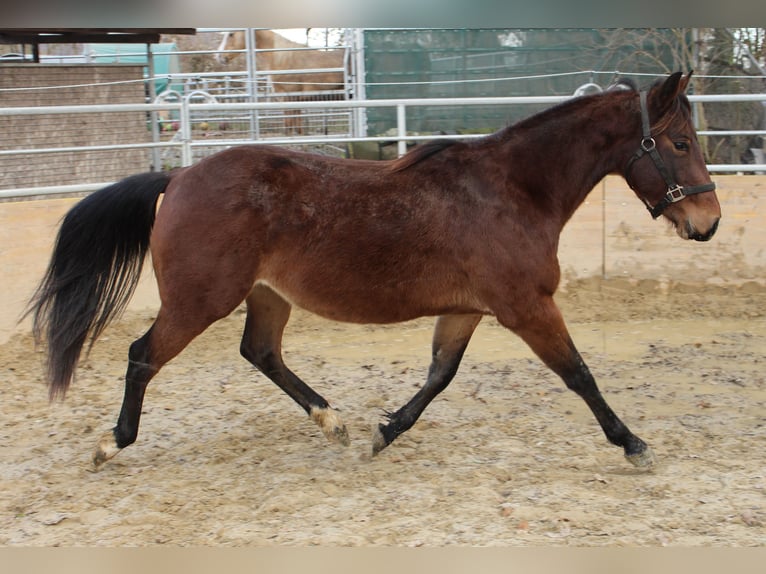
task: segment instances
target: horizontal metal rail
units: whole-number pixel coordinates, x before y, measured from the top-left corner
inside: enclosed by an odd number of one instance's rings
[[[179,147],[183,145],[183,142],[177,141],[162,142],[133,144],[117,144],[86,146],[78,146],[47,148],[30,148],[19,150],[0,150],[0,156],[18,155],[61,153],[120,150],[137,149],[146,149],[170,147]]]
[[[168,103],[142,104],[116,104],[49,106],[21,107],[4,107],[0,108],[0,116],[29,115],[62,114],[113,113],[128,112],[147,112],[169,110],[181,110],[181,102],[166,102]]]
[[[65,185],[49,186],[25,188],[16,188],[12,190],[0,190],[0,199],[9,199],[36,196],[42,196],[86,193],[96,191],[115,182],[102,182],[100,183],[88,183]]]
[[[67,105],[63,106],[9,107],[0,108],[0,118],[19,115],[70,114],[179,111],[182,125],[177,139],[165,142],[58,147],[0,150],[0,156],[73,152],[178,147],[182,148],[183,166],[191,163],[191,148],[228,147],[245,143],[278,145],[339,144],[362,142],[396,143],[400,154],[405,152],[408,143],[445,138],[466,139],[482,137],[482,134],[460,135],[422,135],[408,134],[406,127],[406,108],[433,106],[486,106],[542,104],[551,105],[568,100],[572,96],[531,96],[413,99],[302,101],[298,102],[194,103],[194,93],[178,101],[144,104]],[[253,140],[236,140],[210,139],[194,141],[191,136],[190,112],[283,111],[297,108],[304,110],[349,110],[371,108],[392,108],[396,110],[397,122],[395,135],[367,137],[337,136],[307,137],[278,137]],[[108,184],[108,182],[0,190],[0,199],[7,198],[92,191]],[[766,94],[727,94],[723,95],[689,95],[690,102],[766,102]],[[707,165],[711,172],[731,173],[744,172],[766,172],[766,164]],[[699,136],[766,136],[766,130],[707,130],[698,132]]]
[[[237,110],[277,110],[293,108],[298,102],[301,108],[309,109],[338,108],[366,108],[403,106],[408,107],[441,106],[504,105],[535,104],[554,104],[568,100],[572,96],[509,96],[503,97],[437,98],[413,99],[345,100],[289,102],[274,102],[200,103],[189,103],[190,109],[203,111],[220,110],[228,111]],[[178,102],[138,104],[69,105],[65,106],[11,107],[0,107],[0,116],[19,115],[66,114],[81,113],[103,113],[116,112],[178,110],[182,104]],[[766,103],[766,94],[730,94],[726,95],[693,95],[688,97],[691,102],[738,102],[761,101]]]

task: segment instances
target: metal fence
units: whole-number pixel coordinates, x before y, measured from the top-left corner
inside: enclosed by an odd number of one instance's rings
[[[33,67],[16,64],[11,60],[0,69],[0,107],[21,106],[126,103],[176,103],[189,96],[191,101],[221,103],[246,102],[297,101],[290,109],[265,112],[257,115],[220,111],[207,117],[203,114],[191,115],[192,129],[199,138],[217,138],[223,130],[227,137],[237,139],[284,135],[350,135],[354,130],[346,114],[327,108],[305,113],[298,102],[350,99],[357,83],[349,40],[357,36],[346,34],[320,44],[315,37],[309,45],[291,40],[270,30],[249,28],[200,28],[195,35],[164,35],[161,43],[145,46],[137,44],[80,44],[43,46],[50,53],[40,55],[41,64]],[[156,143],[177,139],[179,118],[171,112],[163,112],[150,124],[149,141]],[[86,125],[101,136],[81,140],[88,145],[93,139],[103,143],[101,135],[111,126],[116,135],[123,129],[87,119]],[[102,93],[117,85],[122,92],[139,90],[132,99],[106,100]],[[248,41],[240,50],[222,44],[222,34],[238,34]],[[25,138],[37,131],[43,139],[54,122],[46,122],[47,130],[22,129],[11,126],[12,133],[22,133]],[[66,125],[84,120],[61,117],[59,134]],[[0,143],[0,149],[10,149],[17,142]],[[129,67],[138,70],[138,82]],[[171,166],[173,157],[164,162]],[[67,136],[67,141],[79,139]],[[78,98],[72,95],[79,89]]]
[[[70,185],[26,185],[33,173],[46,169],[57,155],[69,154],[70,161],[77,162],[78,154],[119,150],[128,151],[141,150],[145,156],[145,170],[160,170],[190,165],[199,158],[230,146],[245,144],[271,144],[312,149],[320,153],[347,156],[354,155],[354,145],[361,142],[377,147],[394,144],[397,154],[404,153],[410,144],[445,137],[469,139],[481,134],[421,134],[408,131],[407,114],[421,107],[460,106],[511,106],[552,105],[568,99],[560,96],[489,98],[399,99],[355,101],[301,101],[301,120],[312,121],[312,114],[326,118],[328,114],[349,119],[358,110],[389,108],[396,111],[396,129],[382,136],[368,137],[354,136],[342,131],[334,133],[330,129],[320,135],[274,135],[257,130],[261,118],[284,122],[295,107],[295,102],[221,102],[206,92],[196,91],[179,98],[152,104],[120,104],[87,106],[0,107],[0,134],[8,118],[41,116],[77,123],[77,117],[84,129],[89,129],[84,121],[89,117],[118,117],[130,112],[135,121],[145,122],[147,131],[154,126],[170,125],[161,141],[131,141],[106,145],[61,146],[49,139],[27,148],[0,149],[0,166],[23,159],[22,169],[15,169],[13,178],[0,171],[0,199],[92,191],[111,183],[95,177]],[[692,95],[691,102],[749,102],[766,100],[766,94]],[[760,163],[746,164],[708,165],[710,172],[738,173],[766,172],[766,163],[761,159]],[[699,133],[701,138],[718,137],[724,134],[766,137],[766,130],[750,131],[704,131]],[[129,173],[117,174],[118,178],[136,173],[134,167]],[[227,124],[236,125],[237,129],[228,129]]]
[[[398,155],[418,141],[442,137],[473,138],[566,99],[573,86],[601,91],[593,78],[607,72],[570,71],[544,74],[534,81],[566,82],[560,90],[530,88],[530,78],[513,75],[521,51],[508,43],[518,31],[457,31],[345,30],[336,49],[344,52],[343,68],[265,69],[256,58],[278,53],[302,54],[311,48],[289,41],[278,49],[256,39],[256,29],[200,28],[195,36],[163,39],[172,43],[154,45],[158,53],[151,57],[138,46],[120,47],[120,61],[111,53],[95,54],[93,45],[79,54],[59,55],[60,63],[48,65],[48,72],[32,80],[26,73],[27,66],[19,66],[18,77],[4,63],[0,86],[0,199],[92,190],[138,171],[165,170],[190,164],[225,147],[247,143],[283,145],[338,156],[378,158]],[[762,126],[762,130],[735,129],[732,118],[751,117],[766,108],[766,93],[726,95],[691,95],[691,101],[705,103],[703,124],[717,128],[698,132],[706,148],[720,152],[708,156],[720,158],[709,168],[716,172],[764,172],[765,124],[751,121],[735,125]],[[344,73],[343,89],[323,89],[317,93],[275,91],[300,75],[309,83],[326,71]],[[221,52],[223,32],[246,33],[246,47]],[[403,40],[425,42],[435,50],[418,50],[424,69],[406,62],[415,58],[410,47],[399,45]],[[105,59],[118,65],[102,66],[95,73],[79,60],[96,64]],[[402,77],[375,76],[375,71],[396,70]],[[216,60],[221,54],[237,57],[225,66]],[[488,88],[499,81],[503,87],[499,98]],[[482,118],[482,130],[472,130],[471,118]],[[493,45],[503,37],[502,50],[484,48],[485,43]],[[542,45],[548,53],[552,49],[547,35]],[[428,69],[432,75],[409,77]],[[558,94],[534,98],[530,93]],[[375,45],[375,38],[394,44]]]

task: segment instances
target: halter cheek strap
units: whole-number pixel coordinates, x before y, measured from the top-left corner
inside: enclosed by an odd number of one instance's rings
[[[634,162],[646,154],[650,156],[665,182],[668,190],[660,201],[653,208],[647,200],[643,200],[654,220],[671,204],[680,201],[686,196],[715,190],[716,186],[714,182],[692,186],[682,186],[677,184],[668,171],[656,147],[656,142],[651,135],[651,128],[649,118],[647,102],[647,92],[643,90],[640,94],[640,102],[642,121],[642,140],[639,148],[629,161],[625,170],[626,177]]]

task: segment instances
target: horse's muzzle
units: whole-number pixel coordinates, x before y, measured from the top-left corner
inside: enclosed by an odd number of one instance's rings
[[[713,236],[716,232],[720,221],[720,218],[716,219],[714,223],[707,232],[701,233],[696,229],[691,231],[688,236],[690,240],[691,239],[702,242],[709,241]]]

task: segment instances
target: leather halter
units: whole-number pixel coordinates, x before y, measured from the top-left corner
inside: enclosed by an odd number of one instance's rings
[[[643,90],[640,94],[640,101],[642,121],[642,139],[639,149],[629,160],[625,169],[626,179],[634,162],[646,154],[650,156],[666,183],[668,191],[653,208],[646,199],[642,198],[653,219],[657,219],[668,206],[685,198],[686,196],[715,190],[716,186],[714,182],[691,186],[681,186],[676,183],[667,169],[656,147],[656,141],[652,138],[647,103],[647,92]],[[634,189],[629,181],[630,188]]]

